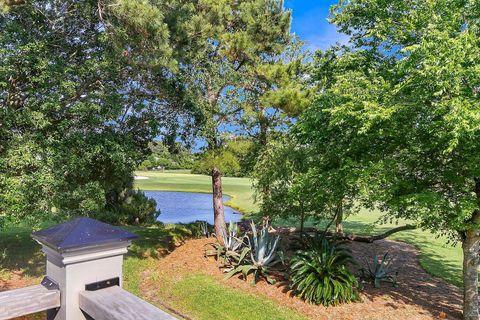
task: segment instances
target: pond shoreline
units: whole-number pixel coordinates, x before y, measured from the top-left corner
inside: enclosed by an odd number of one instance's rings
[[[211,193],[203,192],[193,192],[166,190],[142,190],[148,198],[154,199],[157,204],[157,208],[161,213],[157,220],[164,223],[188,223],[196,221],[206,221],[213,225],[213,203],[210,198]],[[243,214],[228,205],[231,197],[225,194],[223,200],[225,208],[225,221],[239,222],[243,220]]]

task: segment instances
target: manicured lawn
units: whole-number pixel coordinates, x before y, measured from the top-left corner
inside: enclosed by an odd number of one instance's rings
[[[184,310],[195,319],[201,320],[218,319],[233,320],[237,319],[266,320],[272,319],[299,320],[304,318],[286,307],[279,306],[268,300],[235,289],[227,288],[207,275],[197,274],[188,277],[178,282],[170,293],[175,296],[174,309]]]
[[[455,246],[449,245],[444,237],[438,237],[428,231],[418,230],[396,233],[389,239],[400,240],[415,245],[420,251],[420,262],[426,271],[458,286],[462,285],[462,260],[463,256],[460,245]],[[155,190],[201,192],[211,192],[211,184],[210,177],[201,175],[171,173],[149,172],[137,172],[137,175],[150,177],[148,180],[136,180],[136,187],[145,190]],[[224,192],[233,197],[227,204],[245,213],[250,213],[256,211],[257,207],[253,202],[253,196],[250,179],[244,178],[223,178]],[[364,210],[358,214],[350,217],[345,222],[345,231],[360,234],[368,234],[379,233],[396,225],[394,224],[376,225],[372,227],[381,215],[380,212]],[[298,226],[296,221],[275,221],[275,225],[290,226]],[[405,222],[399,221],[400,226]]]

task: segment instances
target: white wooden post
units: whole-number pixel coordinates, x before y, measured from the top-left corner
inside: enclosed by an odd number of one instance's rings
[[[86,285],[117,278],[118,286],[122,286],[122,275],[123,255],[127,252],[127,248],[136,236],[122,229],[87,218],[79,218],[72,221],[34,233],[33,238],[42,245],[42,250],[46,255],[46,274],[49,278],[58,283],[61,294],[61,306],[56,314],[49,314],[49,320],[86,320],[87,316],[79,309],[79,296],[81,292],[86,290]]]

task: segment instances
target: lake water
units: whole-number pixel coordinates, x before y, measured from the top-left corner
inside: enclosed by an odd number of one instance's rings
[[[212,194],[202,193],[176,192],[150,191],[144,191],[146,196],[155,200],[157,204],[157,207],[161,212],[157,220],[166,223],[187,223],[199,220],[213,224],[213,211]],[[225,219],[227,223],[230,221],[237,222],[241,220],[242,216],[230,207],[225,206]],[[225,196],[223,196],[224,202],[230,198]]]

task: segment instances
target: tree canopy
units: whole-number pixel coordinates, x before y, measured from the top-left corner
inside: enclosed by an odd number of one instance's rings
[[[0,220],[38,219],[38,214],[54,218],[58,216],[85,214],[93,215],[102,211],[120,210],[133,181],[132,172],[148,153],[148,142],[159,134],[159,128],[180,114],[178,100],[182,99],[178,89],[167,76],[176,65],[168,38],[168,29],[161,12],[147,1],[111,1],[101,2],[84,0],[55,2],[32,1],[7,4],[0,16],[0,98],[1,137],[0,154]],[[174,102],[178,110],[172,117],[170,108]]]
[[[341,158],[351,159],[368,174],[368,196],[390,217],[411,219],[434,232],[447,234],[462,242],[464,251],[464,319],[478,319],[478,271],[480,254],[480,163],[479,155],[480,111],[479,96],[480,80],[479,5],[474,1],[389,1],[368,0],[364,1],[342,1],[332,9],[332,22],[351,37],[355,51],[344,53],[341,59],[347,61],[360,54],[368,60],[368,68],[363,65],[334,75],[334,85],[316,100],[316,114],[325,114],[328,120],[324,122],[325,130],[341,129],[334,139],[346,151]]]

